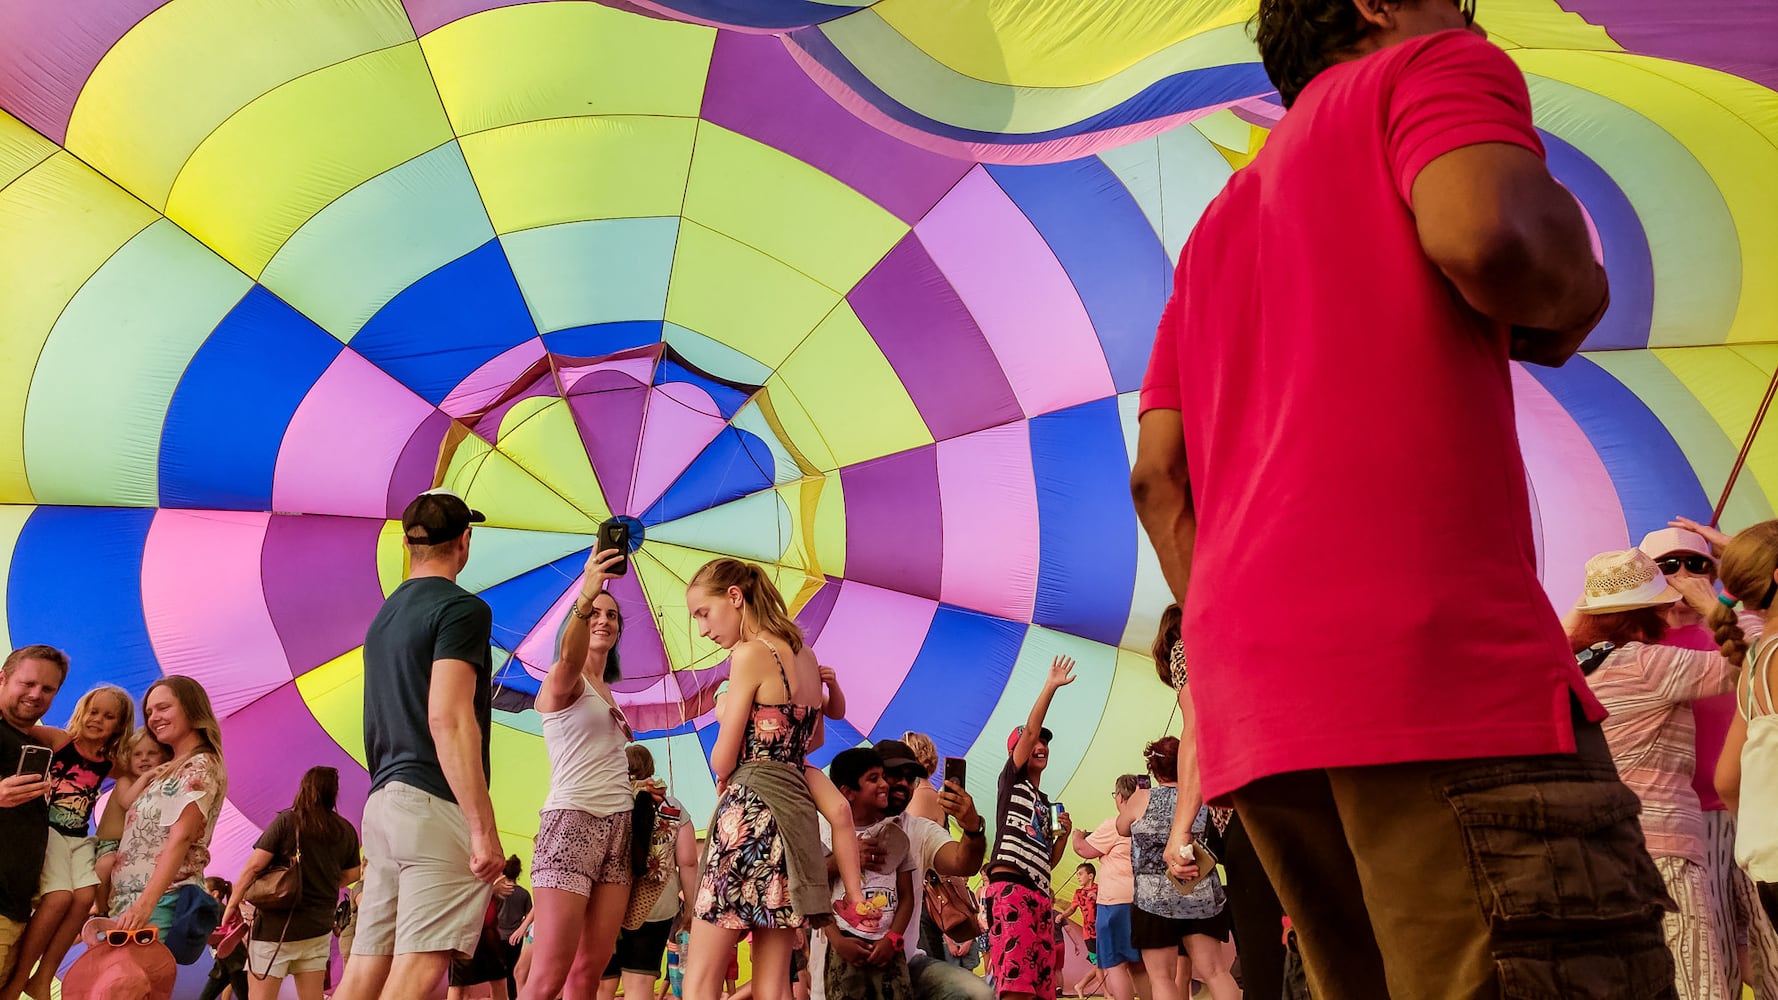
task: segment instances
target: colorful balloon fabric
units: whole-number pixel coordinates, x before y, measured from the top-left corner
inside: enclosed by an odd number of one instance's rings
[[[1171,719],[1147,652],[1166,592],[1127,499],[1137,390],[1176,254],[1198,214],[1283,114],[1242,27],[1252,5],[1233,2],[630,0],[609,3],[398,0],[40,0],[0,9],[0,422],[0,550],[7,558],[0,627],[11,644],[50,641],[72,652],[71,693],[104,679],[137,691],[167,672],[198,677],[223,717],[232,784],[216,864],[227,871],[313,763],[341,767],[348,813],[362,805],[361,646],[367,621],[404,572],[396,518],[413,493],[442,483],[487,512],[464,582],[493,606],[501,687],[493,794],[508,848],[525,855],[548,773],[535,713],[527,710],[598,522],[622,514],[647,538],[615,590],[626,614],[620,701],[695,815],[714,802],[706,761],[725,654],[697,636],[684,608],[685,581],[707,558],[726,553],[766,564],[850,698],[822,753],[915,728],[971,760],[982,797],[1054,654],[1075,656],[1080,679],[1057,700],[1051,786],[1083,822],[1103,814],[1111,781]],[[1527,72],[1553,168],[1585,206],[1614,283],[1614,306],[1581,358],[1564,369],[1516,371],[1545,583],[1557,601],[1577,592],[1583,559],[1715,500],[1778,358],[1778,117],[1776,9],[1716,0],[1678,17],[1652,0],[1484,0],[1482,20]],[[1732,528],[1773,514],[1778,437],[1760,438],[1725,519]],[[1376,520],[1304,557],[1336,580],[1342,560],[1389,558],[1391,497],[1376,497]],[[1388,595],[1348,595],[1358,608],[1386,606]]]

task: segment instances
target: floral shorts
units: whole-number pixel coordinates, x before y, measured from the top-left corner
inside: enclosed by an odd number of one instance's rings
[[[534,845],[532,881],[534,887],[556,889],[590,897],[594,884],[630,884],[632,880],[630,861],[632,812],[626,811],[601,817],[578,810],[544,810]]]
[[[1029,993],[1041,998],[1056,997],[1057,955],[1053,907],[1049,898],[1024,885],[1011,882],[991,882],[984,888],[983,899],[989,925],[989,969],[995,988],[1001,993]]]

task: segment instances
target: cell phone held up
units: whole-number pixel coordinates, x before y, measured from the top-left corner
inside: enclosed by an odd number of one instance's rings
[[[612,518],[601,523],[598,528],[595,553],[615,549],[625,554],[615,565],[608,571],[612,576],[624,576],[628,573],[631,535],[628,524],[617,518]]]
[[[16,774],[20,776],[29,775],[47,780],[50,770],[54,753],[47,747],[35,745],[29,745],[22,748],[19,764]]]
[[[953,784],[961,789],[966,789],[967,759],[959,757],[945,757],[943,763],[943,780],[945,784]]]

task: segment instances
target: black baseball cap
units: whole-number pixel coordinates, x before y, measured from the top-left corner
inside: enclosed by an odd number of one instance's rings
[[[874,750],[882,760],[882,764],[886,771],[893,771],[912,766],[919,769],[925,777],[930,777],[925,766],[919,762],[908,745],[903,740],[886,739],[877,742],[874,746]]]
[[[482,512],[471,509],[463,499],[447,489],[440,488],[421,493],[407,506],[402,519],[404,534],[410,544],[437,545],[449,542],[463,535],[473,523],[480,523],[487,520]]]

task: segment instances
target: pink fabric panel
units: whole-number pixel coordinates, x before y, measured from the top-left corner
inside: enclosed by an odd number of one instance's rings
[[[726,426],[727,422],[707,392],[685,383],[671,383],[653,388],[645,416],[638,461],[627,513],[636,514],[646,510]]]
[[[1626,549],[1632,544],[1615,487],[1604,464],[1583,431],[1561,405],[1533,376],[1514,364],[1513,379],[1519,438],[1541,522],[1544,561],[1540,569],[1545,589],[1559,612],[1566,611],[1583,592],[1586,560],[1601,552]]]
[[[456,419],[486,408],[528,368],[547,353],[540,339],[533,338],[511,348],[485,363],[461,382],[440,404],[439,409]]]
[[[389,478],[410,438],[434,408],[358,354],[347,349],[339,355],[298,407],[284,435],[275,474],[273,500],[278,511],[384,518],[387,512]]]
[[[564,580],[564,590],[530,634],[523,639],[515,652],[530,674],[541,679],[555,659],[556,651],[555,646],[558,629],[578,593],[579,579]]]
[[[84,84],[105,54],[142,19],[161,6],[165,0],[79,0],[65,3],[52,0],[10,0],[0,4],[0,106],[60,145],[65,142],[68,121]]]
[[[1031,621],[1037,584],[1040,548],[1036,495],[1027,425],[1009,424],[937,443],[939,491],[944,529],[940,596],[944,602],[1018,621]]]
[[[217,875],[233,881],[252,853],[254,845],[263,831],[243,814],[230,800],[225,799],[210,842],[211,859],[207,870],[209,874]],[[230,775],[234,781],[261,780],[266,776]],[[293,778],[300,779],[300,773],[295,773]],[[291,793],[294,798],[294,780]]]
[[[292,680],[292,673],[264,597],[261,574],[261,552],[270,514],[256,512],[165,510],[157,512],[145,543],[142,571],[144,613],[151,645],[165,673],[190,676],[203,684],[219,717],[225,717]]]
[[[868,733],[896,694],[925,639],[938,605],[935,601],[848,581],[843,584],[831,615],[813,647],[820,662],[837,670],[847,701],[846,721],[861,733]]]
[[[985,171],[977,167],[964,177],[915,229],[922,244],[968,308],[1004,370],[1026,416],[1033,416],[1111,395],[1116,391],[1097,334],[1072,282],[1039,233]]]

